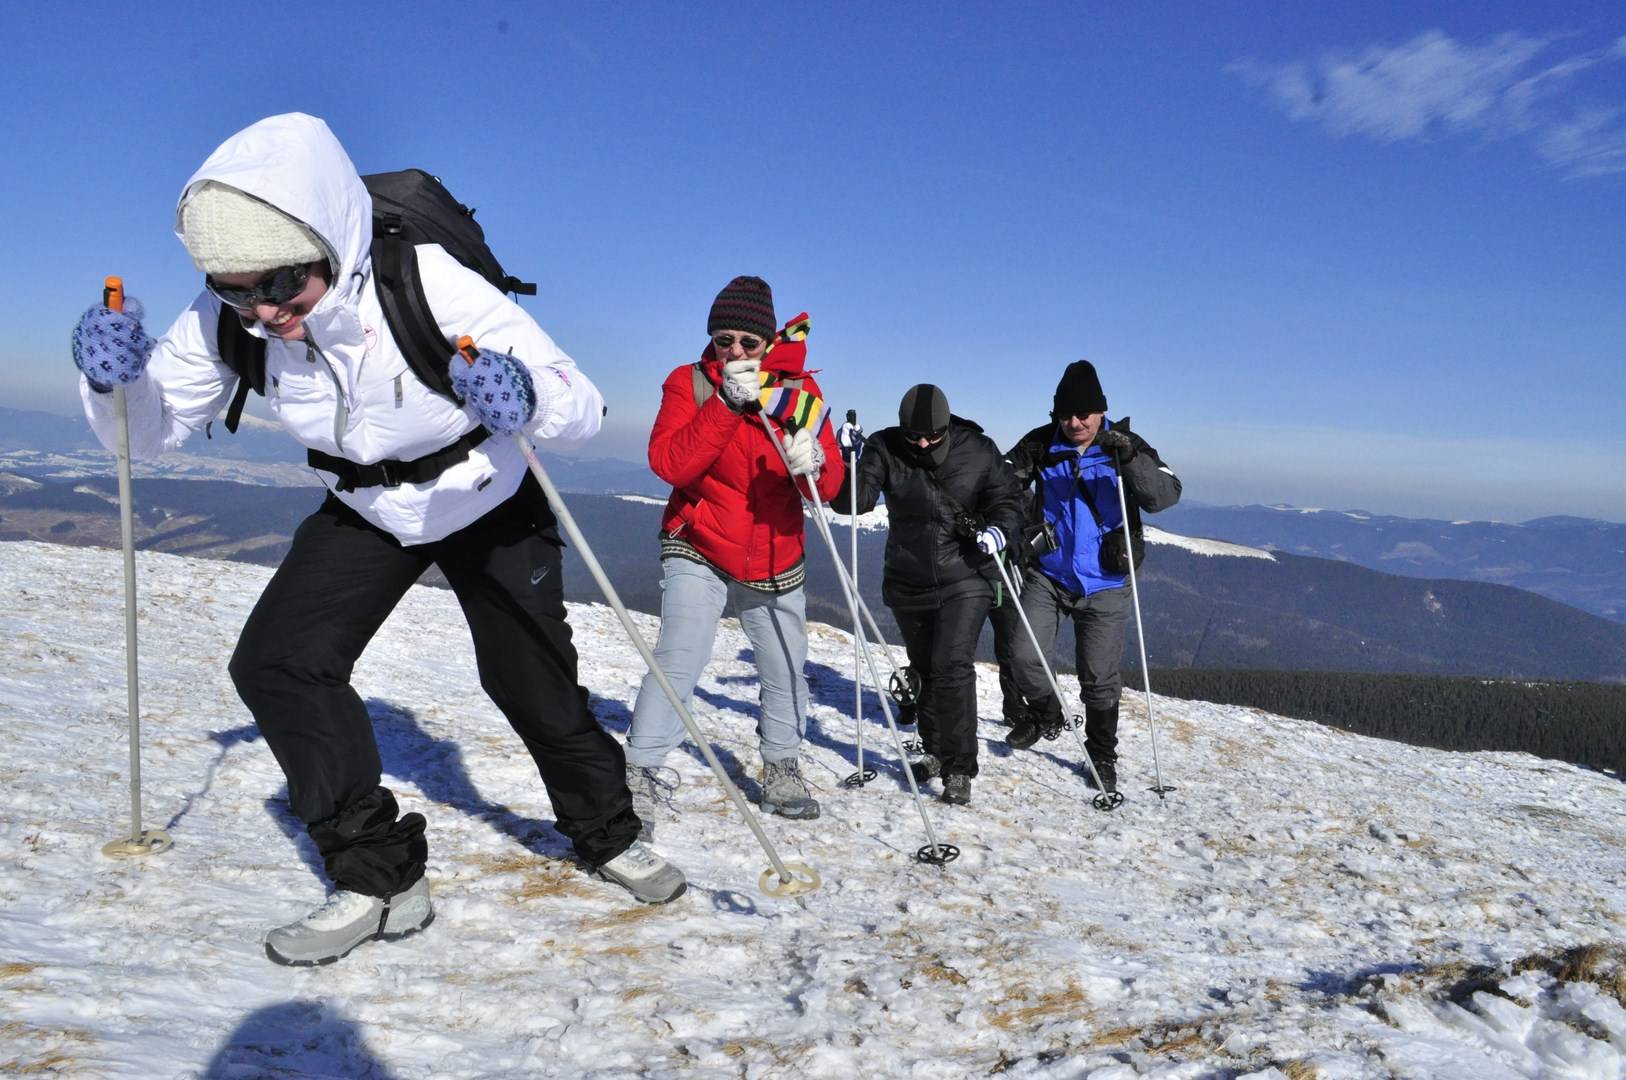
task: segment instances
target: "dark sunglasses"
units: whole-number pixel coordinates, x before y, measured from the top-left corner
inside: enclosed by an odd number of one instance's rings
[[[904,438],[911,443],[918,443],[923,440],[930,445],[935,445],[943,440],[949,428],[945,427],[932,432],[903,431]]]
[[[256,283],[248,286],[231,286],[218,283],[210,275],[205,278],[206,288],[226,305],[241,310],[248,310],[261,303],[277,306],[285,304],[305,289],[314,264],[280,267],[270,271]]]
[[[762,346],[764,342],[762,338],[748,334],[736,335],[724,333],[713,336],[712,340],[715,347],[720,351],[726,351],[732,348],[737,342],[745,352],[753,352]]]

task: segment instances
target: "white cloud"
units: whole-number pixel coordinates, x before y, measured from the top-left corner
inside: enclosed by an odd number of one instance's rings
[[[1626,35],[1604,48],[1565,57],[1531,71],[1536,59],[1555,42],[1508,32],[1478,46],[1458,41],[1439,30],[1429,30],[1400,45],[1325,52],[1314,60],[1272,64],[1249,59],[1228,68],[1262,91],[1292,119],[1317,122],[1337,136],[1360,135],[1384,143],[1443,135],[1475,135],[1483,139],[1528,135],[1542,159],[1576,177],[1626,171],[1626,110],[1619,106],[1576,103],[1571,92],[1582,73],[1602,63],[1626,59]]]

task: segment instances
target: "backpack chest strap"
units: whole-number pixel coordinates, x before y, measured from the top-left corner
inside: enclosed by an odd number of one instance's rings
[[[339,477],[336,489],[341,492],[370,487],[395,488],[404,483],[413,484],[425,483],[435,479],[448,469],[467,460],[471,450],[485,441],[491,433],[481,425],[440,450],[411,461],[387,460],[369,464],[360,464],[313,449],[307,451],[307,463],[313,468],[332,473]]]

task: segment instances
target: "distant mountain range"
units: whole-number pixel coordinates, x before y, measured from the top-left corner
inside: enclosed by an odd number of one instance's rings
[[[1386,575],[1354,564],[1182,537],[1155,530],[1141,581],[1148,649],[1154,667],[1234,667],[1427,673],[1607,681],[1626,680],[1626,627],[1526,591],[1495,584]],[[280,561],[295,526],[320,503],[322,492],[311,488],[253,486],[218,480],[148,477],[135,484],[138,544],[143,548],[269,564]],[[28,539],[111,547],[119,545],[116,485],[104,456],[99,474],[56,478],[0,473],[0,539]],[[569,493],[570,509],[628,606],[658,613],[660,596],[656,541],[661,499]],[[809,529],[809,613],[816,620],[845,628],[850,623],[827,552]],[[859,528],[860,585],[892,642],[899,641],[879,594],[885,528]],[[574,552],[566,552],[567,598],[597,601],[597,588]],[[849,534],[839,521],[833,532],[845,559]],[[1064,631],[1057,655],[1071,657],[1070,637]],[[1126,663],[1138,663],[1131,633]]]
[[[1334,559],[1397,575],[1418,578],[1450,578],[1507,585],[1525,589],[1618,622],[1626,623],[1626,525],[1575,517],[1546,517],[1518,523],[1413,519],[1351,511],[1313,510],[1282,506],[1217,507],[1183,503],[1159,516],[1156,523],[1183,533],[1212,537],[1280,552]]]

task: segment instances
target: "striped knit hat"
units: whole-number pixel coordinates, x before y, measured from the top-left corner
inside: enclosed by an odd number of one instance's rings
[[[719,330],[737,330],[756,334],[766,340],[772,340],[777,330],[777,322],[773,306],[771,288],[762,278],[751,276],[739,276],[730,281],[717,296],[710,310],[706,332],[711,335]]]

